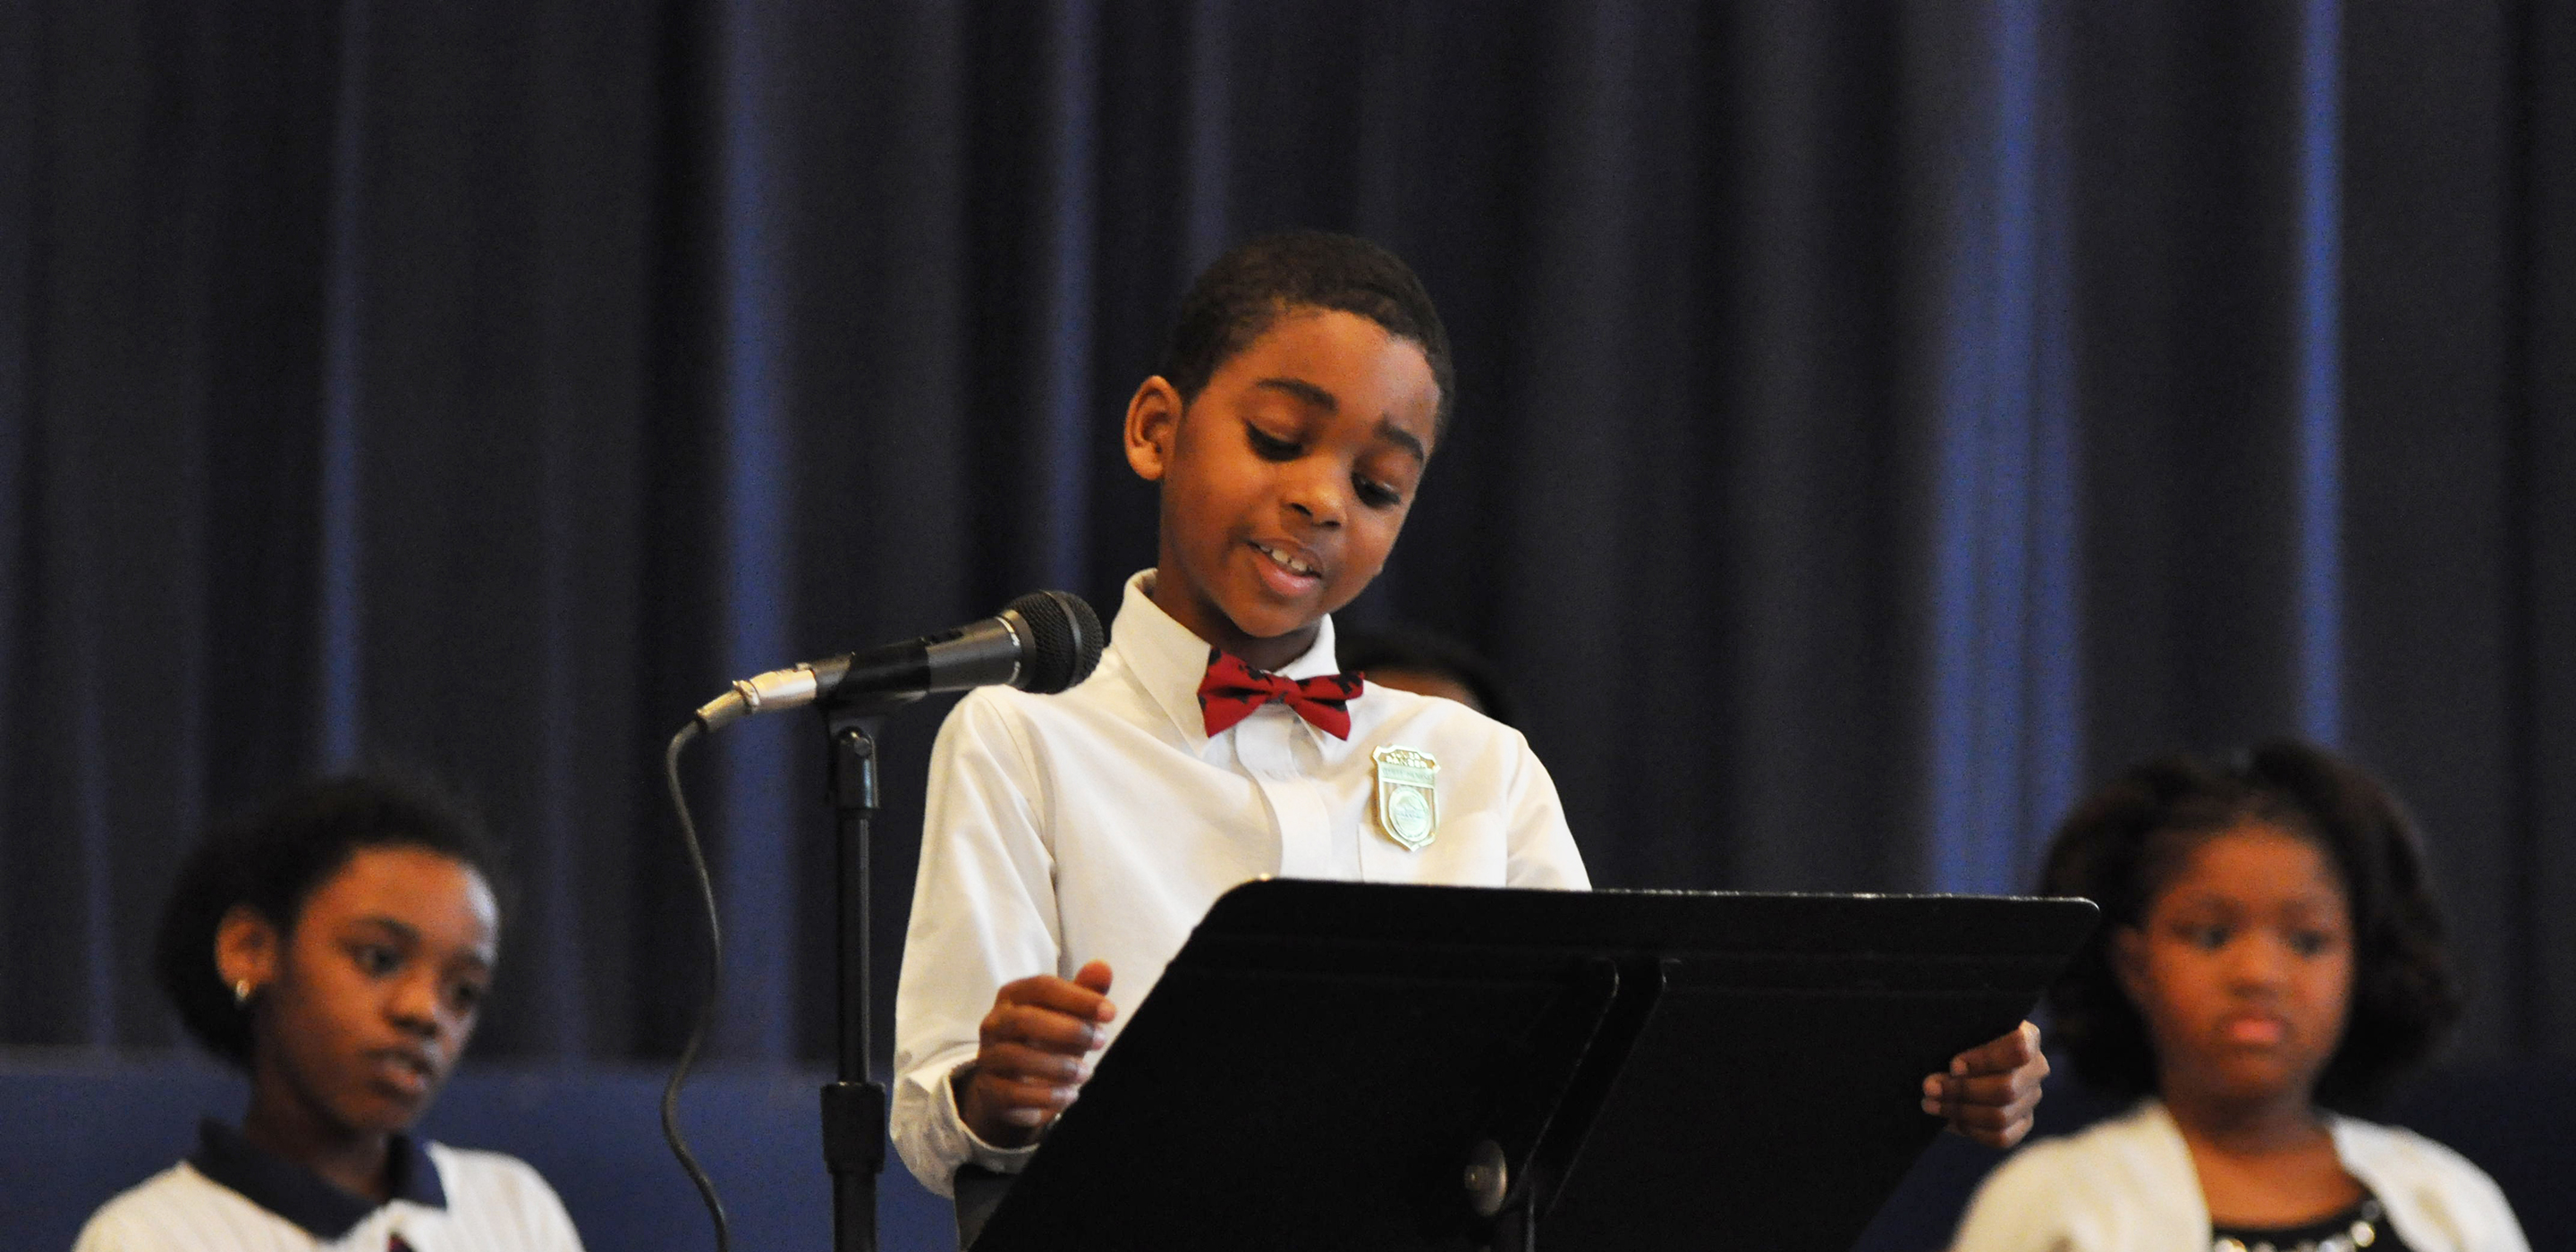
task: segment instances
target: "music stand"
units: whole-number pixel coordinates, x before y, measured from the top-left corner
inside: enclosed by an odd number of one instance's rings
[[[1920,1082],[1959,1052],[2012,1030],[2093,927],[2096,910],[2085,900],[1476,889],[1280,880],[1243,885],[1218,900],[975,1238],[974,1252],[1095,1248],[1418,1250],[1728,1247],[1844,1252],[1942,1124],[1919,1110]]]

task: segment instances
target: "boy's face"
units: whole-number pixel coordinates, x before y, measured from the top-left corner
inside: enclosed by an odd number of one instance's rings
[[[1166,379],[1148,379],[1131,401],[1126,435],[1130,463],[1141,476],[1161,484],[1160,543],[1154,601],[1200,637],[1262,668],[1278,668],[1311,646],[1318,620],[1355,598],[1379,572],[1400,531],[1431,453],[1440,396],[1423,350],[1366,318],[1342,311],[1294,309],[1221,367],[1187,410]]]

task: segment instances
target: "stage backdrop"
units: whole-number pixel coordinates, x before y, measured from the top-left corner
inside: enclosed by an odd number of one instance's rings
[[[210,820],[307,774],[386,754],[448,771],[517,842],[523,893],[482,1049],[542,1061],[670,1054],[705,950],[655,774],[662,739],[729,677],[965,621],[1041,585],[1114,600],[1152,551],[1153,498],[1121,462],[1116,425],[1190,274],[1235,238],[1293,224],[1362,231],[1410,257],[1450,319],[1460,414],[1392,566],[1350,618],[1428,623],[1482,645],[1508,668],[1598,882],[1620,886],[1999,891],[2024,887],[2052,822],[2074,797],[2140,754],[2301,732],[2381,769],[2423,816],[2478,997],[2462,1047],[2473,1056],[2575,1054],[2576,817],[2576,16],[2538,0],[1921,0],[1915,3],[809,3],[468,0],[432,4],[10,0],[0,4],[0,1042],[137,1049],[177,1038],[146,971],[149,927],[174,859]],[[730,926],[722,1059],[766,1065],[829,1054],[829,915],[818,730],[785,717],[733,729],[690,761]],[[933,705],[894,723],[876,918],[888,994],[905,912]]]

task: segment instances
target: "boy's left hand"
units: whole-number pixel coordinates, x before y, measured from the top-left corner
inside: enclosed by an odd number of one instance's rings
[[[2031,1129],[2043,1079],[2049,1072],[2036,1025],[2026,1021],[2015,1031],[1954,1057],[1947,1074],[1931,1075],[1924,1080],[1922,1109],[1927,1113],[1945,1117],[1950,1129],[1989,1147],[2011,1148]]]

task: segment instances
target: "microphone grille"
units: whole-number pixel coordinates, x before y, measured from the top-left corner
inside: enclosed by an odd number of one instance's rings
[[[1017,613],[1029,628],[1033,640],[1015,686],[1034,693],[1049,694],[1065,690],[1085,679],[1097,665],[1106,637],[1096,613],[1083,599],[1070,593],[1050,590],[1030,593],[1011,602],[1005,611]]]

